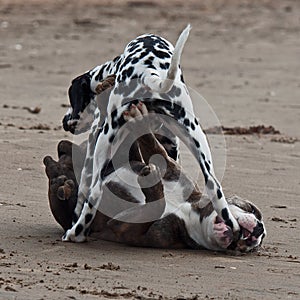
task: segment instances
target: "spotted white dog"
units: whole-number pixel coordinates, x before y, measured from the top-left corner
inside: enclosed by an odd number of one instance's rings
[[[123,113],[132,105],[142,101],[150,111],[160,115],[160,122],[174,135],[170,136],[171,143],[173,136],[178,136],[190,149],[198,161],[205,180],[207,194],[216,212],[221,220],[231,228],[236,239],[240,231],[240,226],[229,207],[223,193],[222,188],[214,173],[211,155],[207,139],[194,115],[192,103],[188,90],[185,85],[179,64],[182,51],[189,34],[190,25],[181,34],[174,48],[170,42],[158,36],[152,35],[143,35],[130,42],[126,47],[124,53],[113,60],[86,73],[74,80],[69,92],[72,108],[65,117],[63,121],[65,129],[75,132],[77,128],[84,128],[79,120],[80,116],[89,103],[93,102],[100,82],[103,78],[111,74],[116,75],[116,80],[108,99],[106,112],[101,119],[100,111],[96,112],[89,141],[87,155],[80,184],[77,205],[75,210],[73,227],[64,234],[63,241],[84,242],[101,201],[103,192],[102,184],[108,167],[111,163],[114,143],[122,141],[118,134],[125,121]]]

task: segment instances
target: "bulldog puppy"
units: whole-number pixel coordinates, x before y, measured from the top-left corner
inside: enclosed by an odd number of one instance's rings
[[[142,102],[136,106],[132,105],[130,109],[124,113],[124,118],[133,124],[137,138],[130,151],[130,164],[118,165],[117,169],[111,164],[106,170],[104,184],[104,193],[96,217],[91,226],[90,231],[99,238],[111,241],[124,243],[135,246],[166,248],[188,248],[199,249],[203,248],[218,251],[234,250],[244,252],[248,252],[258,247],[261,243],[266,234],[261,212],[253,203],[235,196],[226,199],[230,209],[240,226],[239,238],[235,240],[232,230],[217,214],[208,198],[201,193],[197,185],[189,179],[178,163],[168,156],[167,152],[152,133],[140,136],[136,129],[150,123],[147,110]],[[76,199],[78,184],[74,175],[72,157],[72,146],[75,150],[77,156],[81,149],[67,141],[61,141],[58,146],[58,163],[48,156],[44,160],[47,175],[49,179],[49,200],[52,213],[59,224],[66,230],[71,227],[73,210],[76,204]],[[153,155],[160,155],[165,161],[164,167],[150,162]],[[81,158],[85,159],[83,152]]]

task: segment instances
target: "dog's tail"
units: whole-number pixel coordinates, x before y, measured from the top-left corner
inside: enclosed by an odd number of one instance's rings
[[[157,76],[147,76],[146,74],[144,81],[145,85],[149,87],[151,89],[150,90],[161,93],[165,93],[169,91],[172,87],[177,74],[181,56],[184,46],[188,38],[191,27],[189,23],[186,28],[183,30],[178,39],[175,46],[172,58],[171,59],[171,63],[168,70],[167,77],[163,79]]]

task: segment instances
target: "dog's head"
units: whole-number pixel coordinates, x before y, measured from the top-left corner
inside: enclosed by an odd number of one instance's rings
[[[96,96],[96,95],[90,88],[91,79],[90,74],[86,73],[79,76],[73,80],[68,92],[71,106],[65,115],[62,122],[65,131],[69,131],[74,134],[78,134],[87,131],[90,127],[93,121],[93,117],[94,109],[89,107],[92,101]]]
[[[261,245],[263,240],[266,235],[266,231],[261,212],[254,204],[249,201],[236,196],[234,196],[227,199],[231,211],[233,215],[237,220],[240,226],[240,235],[238,240],[231,243],[228,248],[230,250],[237,250],[243,252],[248,252],[256,248]]]
[[[249,252],[259,247],[262,243],[263,239],[266,235],[266,231],[261,212],[254,204],[249,201],[236,196],[226,198],[231,212],[238,222],[240,226],[239,237],[235,238],[232,231],[217,214],[214,210],[210,202],[203,208],[200,209],[200,223],[202,223],[203,232],[204,232],[203,238],[207,248],[220,251],[231,250],[243,252]]]

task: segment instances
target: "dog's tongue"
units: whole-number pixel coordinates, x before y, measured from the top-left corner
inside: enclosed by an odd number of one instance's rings
[[[251,236],[251,232],[244,228],[242,228],[242,233],[243,239],[247,239],[248,238]]]

